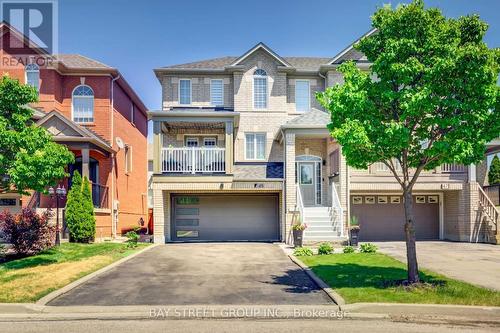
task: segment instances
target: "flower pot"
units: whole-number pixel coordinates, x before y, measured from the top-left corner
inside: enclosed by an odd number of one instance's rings
[[[302,247],[303,241],[303,234],[304,230],[293,230],[294,247]]]
[[[358,240],[359,228],[352,228],[350,231],[350,245],[353,246],[358,246]]]

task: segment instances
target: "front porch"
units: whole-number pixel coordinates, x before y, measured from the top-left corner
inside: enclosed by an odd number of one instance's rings
[[[304,223],[308,226],[304,234],[304,243],[313,243],[325,241],[338,242],[344,242],[347,236],[346,217],[347,198],[344,184],[347,180],[345,171],[346,165],[342,170],[340,147],[330,136],[327,129],[323,128],[285,128],[284,133],[277,138],[282,141],[285,147],[286,203],[286,216],[288,229],[293,224],[299,222]]]
[[[75,156],[75,162],[67,167],[68,177],[62,180],[57,185],[64,186],[68,193],[72,186],[72,176],[76,170],[90,182],[94,210],[96,217],[96,238],[112,236],[116,231],[112,223],[110,195],[110,187],[112,176],[113,163],[112,158],[114,151],[111,145],[105,140],[92,131],[69,120],[56,111],[52,111],[36,123],[40,126],[46,128],[55,142],[65,145]],[[55,219],[56,199],[46,194],[36,192],[29,197],[25,206],[40,211],[50,210],[54,211],[53,219]],[[67,238],[68,234],[64,227],[64,214],[67,197],[59,199],[60,217],[63,227],[62,238]]]

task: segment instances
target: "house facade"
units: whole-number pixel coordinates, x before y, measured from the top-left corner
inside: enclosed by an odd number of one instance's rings
[[[361,226],[360,241],[404,240],[404,215],[402,194],[399,185],[382,163],[373,164],[366,170],[358,170],[347,166],[341,147],[328,133],[329,114],[315,100],[315,93],[335,84],[342,84],[343,79],[337,68],[343,61],[352,60],[362,69],[368,70],[369,64],[364,56],[350,46],[334,57],[328,58],[302,57],[282,57],[261,42],[240,56],[219,58],[154,69],[162,88],[162,110],[148,112],[153,125],[153,157],[151,183],[155,242],[192,241],[291,241],[291,225],[300,221],[308,224],[304,237],[306,242],[335,241],[341,242],[347,240],[350,220],[355,217]],[[479,165],[464,166],[448,164],[423,173],[415,187],[414,196],[418,240],[442,239],[473,242],[495,242],[498,213],[481,189],[486,177],[486,162]]]
[[[13,50],[2,47],[0,72],[37,88],[39,95],[39,101],[29,106],[34,112],[33,118],[38,125],[47,129],[55,141],[68,147],[75,156],[75,163],[67,167],[70,174],[77,170],[91,181],[96,220],[96,238],[116,236],[139,225],[140,221],[147,221],[147,120],[146,107],[118,70],[95,60],[75,54],[48,55],[31,48]],[[29,207],[41,210],[55,207],[55,199],[40,193],[22,197],[14,193],[0,194],[0,209],[6,208],[16,211],[23,207]],[[8,26],[1,25],[2,46],[10,45],[15,38],[22,46],[23,36]],[[59,183],[67,188],[71,188],[71,181],[69,177]],[[63,199],[62,208],[66,204]]]

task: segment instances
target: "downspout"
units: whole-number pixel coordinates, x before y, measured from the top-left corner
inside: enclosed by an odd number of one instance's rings
[[[115,179],[116,173],[115,171],[116,165],[115,161],[116,157],[114,151],[111,155],[112,164],[111,173],[112,171],[111,184],[111,207],[112,229],[112,234],[113,238],[116,238],[117,228],[117,217],[118,211],[115,212]],[[111,74],[110,94],[111,98],[110,99],[110,131],[111,145],[113,148],[115,139],[114,136],[114,82],[120,78],[120,73],[114,79]]]
[[[286,139],[285,134],[282,128],[280,128],[281,133],[282,137],[282,141],[284,145],[284,150],[283,148],[284,154],[283,175],[284,179],[283,180],[282,191],[283,193],[282,198],[283,202],[282,205],[283,209],[282,216],[282,221],[283,225],[281,228],[282,233],[283,233],[282,237],[282,241],[287,244],[287,234],[286,230],[287,220],[286,221],[287,215],[287,209],[286,200],[287,196],[286,189],[286,168],[287,162],[286,160],[287,156]]]

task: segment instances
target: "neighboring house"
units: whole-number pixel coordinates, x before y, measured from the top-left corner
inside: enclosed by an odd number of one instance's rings
[[[162,86],[162,110],[149,112],[154,131],[153,174],[151,181],[154,210],[154,238],[157,243],[176,241],[290,241],[291,227],[299,218],[308,225],[305,234],[306,242],[346,240],[350,217],[357,216],[361,225],[360,237],[362,241],[403,240],[403,199],[399,185],[382,163],[376,163],[367,170],[357,170],[347,166],[340,146],[328,133],[329,116],[316,101],[315,93],[343,81],[337,66],[347,60],[353,60],[363,69],[370,67],[365,57],[350,46],[333,58],[297,57],[282,57],[264,44],[260,43],[240,56],[219,58],[159,68],[153,70]],[[460,241],[492,241],[494,221],[480,209],[480,202],[488,205],[477,179],[484,174],[485,163],[479,166],[446,165],[423,174],[415,187],[415,212],[417,223],[417,239],[446,239]]]
[[[147,120],[146,107],[118,70],[92,59],[76,54],[63,54],[52,56],[26,48],[19,53],[31,55],[28,59],[18,53],[11,53],[9,49],[1,48],[2,63],[0,72],[11,76],[24,83],[34,85],[39,92],[39,102],[30,106],[34,111],[34,118],[39,126],[45,127],[53,136],[55,141],[68,147],[75,154],[75,164],[67,166],[70,174],[77,170],[92,181],[92,192],[96,217],[96,238],[120,235],[122,231],[138,226],[140,221],[147,221],[147,153],[145,148],[147,144]],[[55,200],[37,192],[30,197],[21,198],[18,194],[8,193],[0,195],[0,209],[7,207],[15,210],[27,206],[38,209],[55,208]],[[1,25],[2,45],[7,45],[8,40],[15,37],[22,46],[23,36],[7,25]],[[61,182],[67,189],[72,186],[69,178]]]

